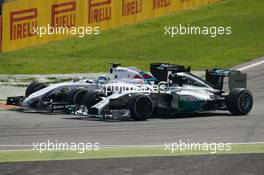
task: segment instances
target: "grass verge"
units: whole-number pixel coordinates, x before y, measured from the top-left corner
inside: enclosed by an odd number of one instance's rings
[[[229,154],[264,153],[264,144],[233,144],[231,151],[218,151],[213,154],[209,151],[194,150],[184,151],[174,151],[176,152],[165,151],[164,147],[151,147],[147,148],[145,147],[139,148],[141,147],[133,148],[103,148],[97,151],[87,151],[81,154],[77,151],[45,151],[41,153],[37,151],[29,150],[22,150],[4,151],[0,151],[0,162],[8,162],[31,161],[37,161],[60,160],[70,160],[89,159],[112,158],[136,157],[143,157],[166,156],[173,156],[196,155],[208,155]]]

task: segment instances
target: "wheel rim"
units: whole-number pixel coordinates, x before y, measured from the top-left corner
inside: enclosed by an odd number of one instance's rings
[[[240,109],[244,112],[249,112],[251,110],[252,104],[252,96],[251,98],[250,94],[246,93],[244,94],[240,97],[239,103]]]

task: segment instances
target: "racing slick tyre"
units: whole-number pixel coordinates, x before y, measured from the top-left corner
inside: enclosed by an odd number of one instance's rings
[[[237,115],[247,115],[251,110],[253,106],[253,97],[250,91],[246,89],[238,88],[232,90],[231,91],[228,96],[226,101],[228,109],[232,114]]]
[[[138,121],[142,121],[147,119],[153,114],[154,108],[153,102],[151,98],[148,96],[141,94],[136,94],[138,95],[133,95],[129,98],[128,103],[128,107],[130,110],[131,114],[131,118],[134,120]]]
[[[28,86],[26,90],[25,95],[27,97],[36,92],[42,89],[47,87],[47,85],[43,83],[36,81],[35,81],[30,84]]]
[[[82,103],[83,98],[87,91],[85,88],[81,87],[79,88],[73,89],[68,92],[67,95],[67,100],[70,105],[80,104],[79,105]]]
[[[94,90],[89,90],[91,91],[87,91],[84,96],[83,99],[82,104],[86,106],[87,108],[91,108],[93,106],[97,103],[101,101],[101,97],[105,97],[107,96],[102,93],[98,91]]]

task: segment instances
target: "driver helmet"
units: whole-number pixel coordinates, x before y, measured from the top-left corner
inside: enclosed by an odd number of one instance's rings
[[[103,84],[107,83],[109,79],[108,78],[106,75],[102,75],[100,76],[96,79],[96,83],[99,84]]]

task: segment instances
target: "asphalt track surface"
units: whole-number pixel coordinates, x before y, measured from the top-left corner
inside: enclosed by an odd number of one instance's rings
[[[0,111],[0,139],[1,149],[33,149],[30,145],[34,142],[44,142],[51,141],[84,143],[89,142],[98,142],[104,145],[162,145],[166,142],[175,142],[184,141],[204,143],[217,142],[229,142],[233,143],[250,142],[264,142],[264,116],[263,112],[264,100],[264,64],[245,70],[248,74],[248,88],[253,92],[254,98],[254,107],[251,113],[247,116],[232,116],[227,112],[199,115],[191,115],[178,118],[156,118],[141,122],[127,121],[104,121],[92,119],[77,119],[70,115],[64,115],[41,113],[31,112],[27,113],[11,111]],[[147,166],[146,175],[152,169],[152,174],[175,174],[176,169],[172,167],[161,173],[162,167],[155,171],[157,164],[161,163],[165,166],[164,162],[169,161],[173,164],[177,165],[182,172],[177,174],[187,174],[182,170],[189,168],[199,174],[207,169],[211,175],[216,164],[206,167],[206,163],[213,161],[220,163],[218,169],[220,173],[223,170],[222,174],[232,174],[240,169],[245,169],[245,173],[238,174],[247,174],[245,166],[248,166],[250,174],[259,174],[264,168],[257,163],[264,162],[263,154],[258,155],[224,156],[218,159],[217,156],[201,157],[197,158],[198,164],[192,165],[195,161],[190,158],[157,158],[150,158],[143,162],[150,160],[151,166]],[[98,163],[102,165],[102,174],[108,171],[108,173],[119,174],[109,170],[118,168],[125,170],[113,159],[111,166],[108,160],[87,160],[87,163],[92,162],[88,165],[93,165],[99,166]],[[43,163],[32,163],[32,165],[37,165],[37,169],[42,168],[42,174],[49,174],[49,171],[43,169],[50,164],[45,162]],[[33,171],[30,163],[21,164],[13,164],[15,169],[20,168]],[[143,168],[144,162],[141,166],[141,159],[134,159],[131,164]],[[1,163],[0,168],[7,171],[0,171],[9,174],[7,165]],[[203,167],[199,167],[200,161],[204,161]],[[88,164],[83,163],[79,163],[81,167]],[[238,160],[245,160],[240,165]],[[62,162],[55,163],[60,167]],[[91,171],[96,173],[96,169],[92,168]],[[182,164],[178,159],[184,159]],[[123,159],[128,162],[132,159]],[[12,174],[20,174],[18,170],[17,173],[9,173]],[[122,162],[125,168],[125,162],[116,160]],[[227,164],[226,159],[230,159]],[[230,165],[230,161],[235,162]],[[83,172],[89,171],[85,169]],[[75,165],[79,162],[74,162]]]
[[[47,140],[54,141],[83,143],[84,142],[98,142],[103,145],[162,145],[166,142],[177,142],[180,140],[194,142],[229,142],[233,143],[250,142],[260,142],[264,141],[264,116],[263,112],[264,100],[264,64],[263,64],[248,70],[248,88],[253,92],[254,98],[254,106],[252,112],[247,116],[232,116],[227,112],[208,114],[183,116],[179,118],[156,118],[141,122],[129,121],[104,121],[93,119],[78,119],[74,116],[70,115],[51,114],[47,113],[29,112],[28,113],[11,111],[0,111],[0,145],[20,145],[19,149],[28,148],[21,145],[30,145],[34,142],[47,142]],[[13,147],[9,147],[1,146],[1,149],[13,149]]]

